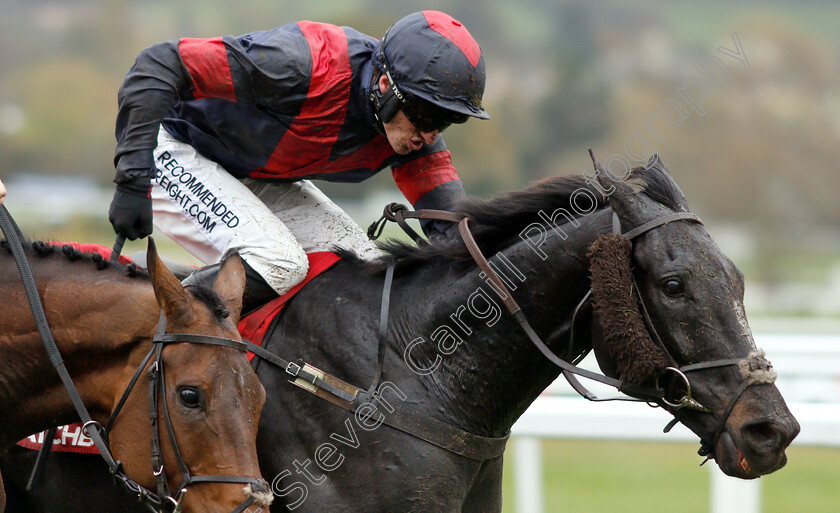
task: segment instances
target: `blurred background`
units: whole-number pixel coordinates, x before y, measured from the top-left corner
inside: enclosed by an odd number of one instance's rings
[[[240,1],[75,0],[0,0],[0,176],[9,190],[8,205],[24,229],[33,236],[113,244],[107,211],[112,191],[116,93],[137,52],[156,42],[173,38],[235,35],[304,19],[348,25],[379,38],[395,20],[417,9],[442,9],[463,21],[485,51],[488,75],[485,105],[493,119],[450,128],[445,137],[468,193],[484,198],[524,186],[542,177],[590,171],[587,146],[615,172],[626,162],[637,165],[658,152],[718,243],[747,275],[747,312],[755,331],[840,333],[840,162],[840,10],[834,1],[657,1],[495,0],[457,0],[417,2],[373,0]],[[581,446],[581,442],[546,442],[548,491],[560,497],[546,502],[547,511],[582,511],[632,511],[637,502],[647,510],[708,511],[708,474],[697,469],[691,448],[681,444],[638,450],[637,444]],[[816,461],[809,467],[769,477],[779,484],[764,487],[764,511],[791,511],[778,496],[825,501],[796,511],[839,511],[840,450],[802,448],[804,460]],[[366,227],[388,201],[403,201],[387,171],[361,185],[318,184]],[[680,500],[631,498],[654,481],[680,493]],[[164,241],[167,255],[194,264],[190,256]],[[617,488],[621,492],[604,504],[587,502]],[[646,486],[625,479],[642,475]],[[144,248],[144,243],[134,242],[126,251]],[[627,468],[609,475],[606,468]]]

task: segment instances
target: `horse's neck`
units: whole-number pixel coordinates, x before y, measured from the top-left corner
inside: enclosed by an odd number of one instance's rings
[[[80,273],[68,272],[46,280],[38,279],[38,285],[52,333],[66,366],[84,401],[95,418],[107,415],[117,394],[115,386],[126,381],[123,377],[133,350],[143,340],[147,340],[156,314],[156,304],[151,287],[137,279],[86,279],[85,269]],[[4,419],[0,433],[0,447],[4,447],[29,434],[60,422],[68,422],[76,418],[72,403],[48,357],[32,317],[26,297],[19,282],[12,279],[0,285],[4,290],[3,332],[0,336],[0,360],[4,363],[0,375],[0,413]]]
[[[416,355],[431,363],[440,355],[440,363],[433,372],[422,377],[435,392],[453,422],[465,424],[461,426],[478,433],[499,435],[507,430],[546,386],[558,376],[559,369],[542,356],[507,310],[485,277],[477,269],[445,286],[452,300],[437,308],[428,326],[446,327],[430,334],[431,341],[422,348],[437,355]],[[568,225],[564,229],[566,240],[553,230],[548,228],[546,241],[538,247],[533,243],[515,244],[489,260],[512,290],[512,294],[533,327],[555,352],[562,356],[566,353],[572,313],[588,287],[586,254],[589,246],[605,225],[607,214],[597,212],[577,226]],[[444,354],[456,342],[461,342],[448,354]]]

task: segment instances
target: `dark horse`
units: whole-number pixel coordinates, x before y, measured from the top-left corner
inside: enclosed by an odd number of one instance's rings
[[[149,242],[149,274],[138,273],[135,267],[112,263],[95,254],[82,253],[68,244],[63,247],[37,242],[26,242],[24,249],[57,346],[90,416],[104,427],[137,368],[151,349],[161,312],[165,312],[167,334],[194,334],[205,340],[240,339],[236,327],[244,284],[244,271],[238,257],[228,259],[215,287],[188,292],[159,259],[153,243]],[[256,425],[266,394],[242,351],[219,345],[171,343],[162,351],[159,366],[167,384],[162,388],[167,400],[154,413],[168,416],[184,462],[193,476],[228,475],[261,479],[256,451]],[[0,451],[9,450],[17,440],[54,425],[78,420],[77,413],[43,346],[15,263],[4,239],[0,253],[0,362],[0,415],[3,419],[0,431]],[[120,411],[109,434],[110,448],[129,476],[145,488],[156,490],[151,461],[150,382],[143,373]],[[246,499],[242,484],[208,482],[190,486],[182,505],[184,512],[230,512]],[[164,475],[170,489],[176,490],[183,479],[170,436],[160,435]],[[21,476],[6,472],[11,489],[17,486]],[[122,500],[137,500],[109,484]]]
[[[262,469],[276,496],[272,511],[351,512],[500,512],[503,457],[471,458],[452,453],[381,422],[395,408],[412,410],[419,415],[483,437],[503,438],[523,412],[559,374],[502,307],[495,291],[470,259],[461,241],[419,246],[391,245],[388,261],[370,265],[347,258],[305,287],[286,307],[267,337],[266,349],[290,359],[298,357],[354,385],[365,387],[374,381],[384,266],[396,262],[379,397],[374,407],[353,415],[289,384],[284,373],[265,363],[258,364],[258,375],[270,393],[259,425],[258,448]],[[750,479],[777,470],[786,463],[785,449],[800,430],[771,379],[747,381],[757,351],[743,312],[743,275],[719,250],[701,223],[676,221],[652,229],[634,240],[632,251],[633,273],[651,324],[677,367],[709,361],[739,362],[687,372],[697,407],[676,408],[663,404],[704,441],[704,451],[729,475]],[[590,308],[583,308],[573,324],[573,311],[590,287],[590,245],[612,230],[614,211],[625,231],[666,215],[688,210],[684,197],[657,157],[624,182],[573,176],[545,180],[528,189],[487,201],[470,201],[463,206],[480,247],[515,289],[512,293],[535,330],[554,352],[570,360],[593,347],[606,374],[620,375],[612,352],[602,349],[601,329]],[[109,511],[132,511],[104,498],[102,487],[83,508],[44,508],[39,511],[80,511],[107,504]],[[19,473],[31,454],[5,461],[3,471]],[[68,465],[61,476],[74,472]]]

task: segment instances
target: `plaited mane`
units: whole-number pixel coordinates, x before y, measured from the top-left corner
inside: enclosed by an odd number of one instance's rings
[[[21,240],[21,246],[28,258],[39,257],[63,256],[71,262],[85,263],[94,265],[97,270],[113,269],[131,278],[140,277],[149,279],[148,273],[131,263],[124,265],[120,263],[111,261],[103,257],[99,252],[84,252],[69,244],[62,244],[53,242],[33,241]],[[7,239],[0,239],[0,246],[7,251],[11,251]]]
[[[22,240],[21,244],[27,258],[38,257],[42,258],[55,257],[64,257],[70,262],[77,262],[81,265],[85,264],[95,266],[98,271],[111,270],[121,273],[130,278],[140,278],[146,280],[151,280],[147,270],[139,268],[135,263],[123,264],[109,260],[97,252],[81,251],[77,248],[69,244],[63,244],[39,241],[31,241]],[[193,296],[207,305],[219,319],[225,318],[229,315],[223,301],[212,288],[212,284],[189,288]],[[10,252],[8,241],[0,238],[0,247]]]

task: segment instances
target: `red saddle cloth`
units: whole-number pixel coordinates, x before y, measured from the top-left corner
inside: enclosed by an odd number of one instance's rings
[[[280,313],[287,302],[310,281],[331,267],[340,260],[339,256],[331,252],[316,252],[307,254],[309,261],[309,270],[306,278],[284,295],[276,298],[240,320],[238,327],[241,337],[261,346],[267,330],[274,318]],[[249,352],[248,357],[251,361],[255,355]]]
[[[306,278],[283,296],[276,298],[240,320],[238,327],[241,336],[258,345],[262,345],[267,329],[289,300],[310,281],[331,267],[340,260],[339,256],[331,252],[314,252],[308,254],[309,270]],[[63,452],[93,454],[99,454],[91,439],[85,435],[80,422],[57,428],[52,448],[52,452]],[[51,241],[50,244],[62,246],[69,245],[85,253],[98,253],[108,260],[112,252],[111,248],[96,244],[89,244],[58,242]],[[41,450],[46,431],[29,436],[16,444],[27,449]],[[120,255],[119,260],[122,264],[131,263],[131,258]],[[249,361],[253,359],[255,354],[248,352]]]
[[[52,451],[88,454],[100,454],[95,446],[93,440],[87,436],[82,428],[81,422],[69,425],[58,427],[53,442]],[[46,431],[32,435],[17,442],[17,445],[29,449],[36,450],[40,450],[43,444]]]

